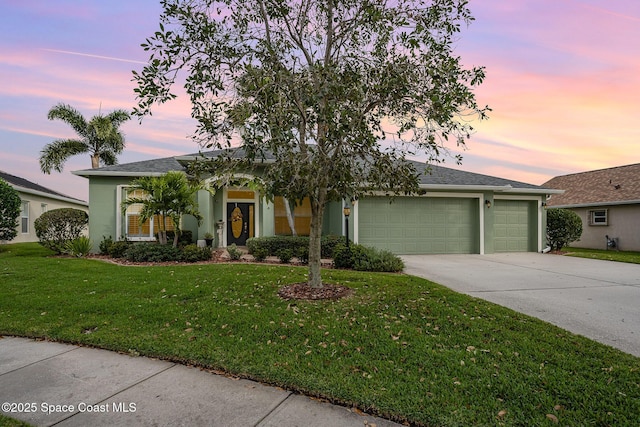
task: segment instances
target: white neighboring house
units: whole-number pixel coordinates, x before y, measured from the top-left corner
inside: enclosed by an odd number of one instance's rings
[[[18,219],[17,236],[8,243],[37,242],[38,240],[35,231],[34,224],[35,220],[46,211],[61,208],[73,208],[82,210],[88,213],[88,203],[84,201],[70,197],[22,178],[0,171],[0,178],[4,180],[18,192],[22,202],[22,208],[20,216]]]

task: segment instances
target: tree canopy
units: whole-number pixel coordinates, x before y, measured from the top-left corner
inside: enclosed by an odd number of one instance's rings
[[[79,139],[60,139],[46,145],[41,152],[40,161],[41,170],[50,175],[52,168],[61,173],[66,161],[73,155],[90,153],[92,168],[99,168],[101,162],[104,166],[117,164],[117,155],[121,154],[125,145],[124,135],[119,129],[120,125],[130,119],[129,113],[124,110],[115,110],[105,116],[100,114],[87,121],[79,111],[69,105],[57,104],[48,113],[49,120],[59,119],[70,125],[78,135]]]
[[[488,108],[477,106],[473,89],[485,79],[484,67],[465,68],[452,50],[461,28],[474,20],[465,0],[290,0],[286,1],[264,0],[164,0],[159,30],[142,45],[152,55],[141,73],[134,72],[138,105],[133,112],[141,117],[151,113],[152,105],[176,98],[171,88],[181,80],[192,103],[192,115],[199,122],[193,137],[204,147],[225,148],[240,144],[245,154],[244,161],[222,156],[207,166],[210,173],[220,175],[261,163],[269,156],[276,156],[260,180],[266,197],[281,195],[294,202],[309,198],[312,210],[309,261],[309,284],[320,287],[320,238],[325,204],[331,201],[352,200],[376,190],[391,194],[417,192],[419,174],[406,155],[423,155],[435,162],[443,157],[448,140],[463,146],[472,131],[471,118],[485,118]]]

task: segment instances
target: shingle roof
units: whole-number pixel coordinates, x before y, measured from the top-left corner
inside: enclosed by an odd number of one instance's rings
[[[555,177],[542,185],[549,188],[566,190],[564,194],[555,194],[548,201],[548,206],[594,205],[636,202],[640,203],[640,163],[579,173]]]
[[[510,186],[514,188],[525,189],[542,189],[543,187],[521,182],[475,173],[434,165],[430,165],[430,173],[422,174],[420,180],[420,184],[431,185],[471,185],[494,186]],[[423,172],[427,166],[422,162],[414,162],[417,170]]]
[[[41,185],[20,177],[7,173],[3,171],[0,171],[0,177],[7,182],[12,185],[21,187],[27,190],[37,191],[43,193],[53,196],[77,201],[86,204],[86,202],[66,195],[48,188]]]
[[[429,166],[430,172],[420,176],[420,184],[428,186],[476,186],[509,187],[514,189],[537,190],[545,190],[541,186],[480,174],[434,165],[427,166],[424,162],[411,161],[419,172],[424,172]],[[181,161],[198,156],[213,158],[221,154],[224,150],[216,150],[207,152],[135,162],[79,171],[75,171],[74,174],[87,177],[93,175],[112,175],[125,176],[158,175],[171,171],[181,171],[185,170]],[[244,150],[235,148],[232,152],[232,157],[239,158],[244,156]],[[270,161],[274,160],[273,156],[267,155],[265,160]]]

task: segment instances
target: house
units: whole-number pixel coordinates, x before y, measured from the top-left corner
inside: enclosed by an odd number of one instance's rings
[[[461,171],[433,165],[431,174],[422,175],[420,185],[425,194],[412,197],[397,196],[391,204],[388,197],[381,195],[362,198],[353,204],[349,221],[349,236],[352,241],[393,251],[398,254],[452,253],[475,253],[479,254],[510,251],[541,251],[545,246],[545,211],[543,206],[548,194],[560,191],[505,179]],[[150,224],[141,225],[137,220],[140,207],[132,206],[123,213],[120,203],[127,198],[131,180],[141,176],[158,176],[170,171],[185,171],[185,165],[202,156],[211,158],[220,155],[220,150],[204,153],[142,161],[73,172],[89,179],[90,236],[95,246],[107,235],[115,239],[153,240],[158,227],[151,219]],[[203,190],[198,193],[199,209],[205,219],[199,226],[191,216],[183,218],[181,227],[192,231],[194,238],[203,239],[205,233],[209,232],[216,236],[216,244],[224,247],[233,243],[243,245],[248,237],[290,234],[284,201],[277,196],[273,202],[268,201],[255,191],[247,187],[232,186],[217,189],[213,194]],[[345,235],[345,221],[343,213],[343,203],[331,203],[326,207],[322,234]],[[307,202],[294,210],[295,227],[300,235],[308,233],[311,213]],[[416,169],[425,170],[425,164],[415,161]],[[273,159],[266,159],[266,168]]]
[[[0,171],[0,179],[3,179],[17,191],[22,201],[22,208],[19,220],[18,233],[16,237],[10,243],[29,242],[36,242],[39,240],[36,235],[34,225],[35,220],[46,211],[61,208],[74,208],[88,212],[88,204],[84,201],[70,197],[23,178]]]
[[[583,225],[583,233],[580,240],[570,245],[577,247],[607,249],[607,236],[617,242],[617,249],[636,251],[640,251],[640,163],[555,177],[544,184],[545,188],[564,189],[565,193],[552,195],[548,201],[548,207],[566,208],[574,211],[581,217]]]

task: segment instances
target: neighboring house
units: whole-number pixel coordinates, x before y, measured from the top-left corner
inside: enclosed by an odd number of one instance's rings
[[[349,222],[349,234],[352,241],[393,251],[398,254],[452,253],[488,253],[514,251],[540,251],[545,247],[544,232],[546,225],[544,205],[548,194],[558,192],[529,184],[432,165],[432,173],[421,177],[422,195],[413,197],[397,196],[391,204],[388,197],[381,195],[362,198],[353,205]],[[151,160],[72,172],[89,179],[90,231],[95,250],[102,239],[110,235],[113,239],[153,240],[158,224],[140,225],[137,220],[140,207],[132,206],[123,213],[120,203],[127,198],[130,181],[141,176],[158,176],[170,171],[185,171],[185,165],[200,156],[213,157],[219,155],[220,151]],[[182,228],[192,231],[194,238],[203,239],[205,233],[209,232],[216,236],[217,225],[221,230],[221,247],[232,244],[243,245],[248,237],[290,234],[284,202],[279,196],[272,203],[250,188],[239,186],[217,188],[213,194],[203,190],[198,193],[199,210],[205,218],[200,227],[192,217],[183,217]],[[329,203],[324,214],[323,234],[345,235],[343,203]],[[295,227],[300,235],[308,234],[310,219],[310,209],[307,201],[294,210]],[[425,164],[415,162],[417,168],[424,170]],[[267,166],[275,159],[266,159],[263,163]]]
[[[88,212],[88,206],[87,202],[70,197],[22,178],[0,171],[0,178],[4,180],[18,192],[22,202],[22,209],[19,219],[18,234],[10,243],[29,242],[37,242],[38,239],[35,232],[34,223],[37,218],[45,212],[51,210],[61,208],[74,208]]]
[[[545,187],[565,190],[564,194],[554,194],[548,201],[548,207],[567,208],[573,210],[581,217],[583,225],[583,233],[580,240],[571,244],[571,246],[588,248],[607,249],[607,235],[611,239],[617,239],[620,250],[640,251],[640,163],[634,164],[555,177],[542,185]]]

